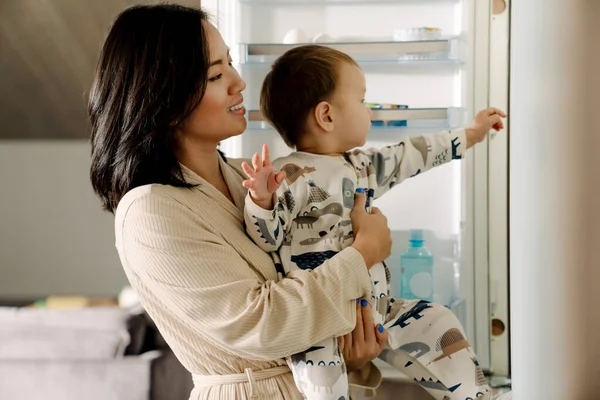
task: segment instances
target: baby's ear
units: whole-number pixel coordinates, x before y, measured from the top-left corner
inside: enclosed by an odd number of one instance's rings
[[[330,103],[326,101],[322,101],[315,107],[314,112],[314,116],[316,124],[322,129],[327,132],[331,132],[334,128],[333,121],[333,108]]]

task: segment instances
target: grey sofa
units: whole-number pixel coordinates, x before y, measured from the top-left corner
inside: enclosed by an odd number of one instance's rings
[[[0,306],[0,400],[187,400],[193,385],[190,375],[177,360],[145,313],[128,311],[117,307],[89,308],[73,310],[57,310]]]

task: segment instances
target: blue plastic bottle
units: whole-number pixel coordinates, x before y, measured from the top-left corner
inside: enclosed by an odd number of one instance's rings
[[[423,230],[410,230],[409,246],[402,255],[400,260],[401,274],[401,279],[400,296],[404,299],[417,299],[429,301],[433,301],[434,284],[433,273],[433,256],[429,250],[424,246]]]

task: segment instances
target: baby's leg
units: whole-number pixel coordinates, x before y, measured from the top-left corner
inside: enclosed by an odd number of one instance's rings
[[[436,400],[461,400],[489,398],[490,388],[475,355],[466,339],[464,331],[455,315],[445,307],[439,304],[415,300],[396,300],[391,303],[390,312],[384,325],[389,331],[388,344],[380,356],[385,361],[413,379],[428,391]]]
[[[296,385],[305,398],[309,400],[330,400],[349,399],[348,390],[348,378],[343,357],[338,346],[337,339],[331,338],[324,341],[312,347],[304,352],[293,355],[287,359],[288,364],[293,374]]]

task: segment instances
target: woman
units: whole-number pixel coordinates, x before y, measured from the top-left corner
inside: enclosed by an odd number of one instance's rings
[[[89,100],[89,111],[92,128],[91,181],[106,210],[115,213],[116,244],[125,272],[142,303],[183,365],[193,374],[195,386],[191,399],[301,399],[283,358],[304,350],[327,337],[344,337],[344,353],[352,384],[375,389],[382,377],[369,361],[381,353],[388,334],[374,326],[370,309],[354,299],[370,296],[370,280],[366,267],[384,260],[390,254],[391,238],[385,217],[376,209],[371,215],[364,212],[365,196],[357,196],[352,216],[354,243],[312,271],[296,270],[280,280],[270,256],[259,249],[246,235],[243,225],[244,190],[241,184],[245,177],[238,160],[227,160],[217,151],[218,142],[241,133],[246,129],[242,92],[246,85],[231,65],[228,48],[203,11],[174,5],[131,7],[117,18],[103,46]],[[452,314],[436,304],[411,312],[407,318],[420,319],[424,308],[432,324],[440,322],[451,324],[454,332],[462,331]],[[466,358],[460,368],[446,368],[445,377],[462,382],[476,380],[476,359]],[[406,353],[407,360],[418,365],[420,354]],[[445,386],[431,377],[423,386]],[[443,389],[450,394],[463,383]],[[476,397],[490,399],[489,393],[478,393]],[[418,338],[420,332],[407,329]],[[431,373],[425,365],[423,374]],[[465,349],[466,340],[459,343]]]
[[[217,150],[218,142],[241,133],[247,128],[243,108],[239,110],[245,83],[231,66],[226,44],[202,11],[171,5],[129,8],[117,18],[103,47],[89,101],[89,112],[92,125],[92,184],[107,210],[116,214],[116,243],[125,272],[146,309],[183,365],[193,374],[195,385],[192,399],[301,399],[283,359],[327,337],[346,335],[344,355],[358,385],[375,388],[381,379],[376,368],[362,368],[379,353],[388,333],[379,333],[373,324],[369,307],[360,307],[354,299],[369,295],[370,282],[366,266],[383,260],[390,254],[391,238],[385,217],[377,212],[371,215],[364,213],[364,196],[359,197],[352,217],[356,238],[353,247],[344,250],[313,272],[301,271],[279,281],[272,260],[247,237],[242,224],[245,190],[242,186],[243,176],[239,160],[226,160]]]

